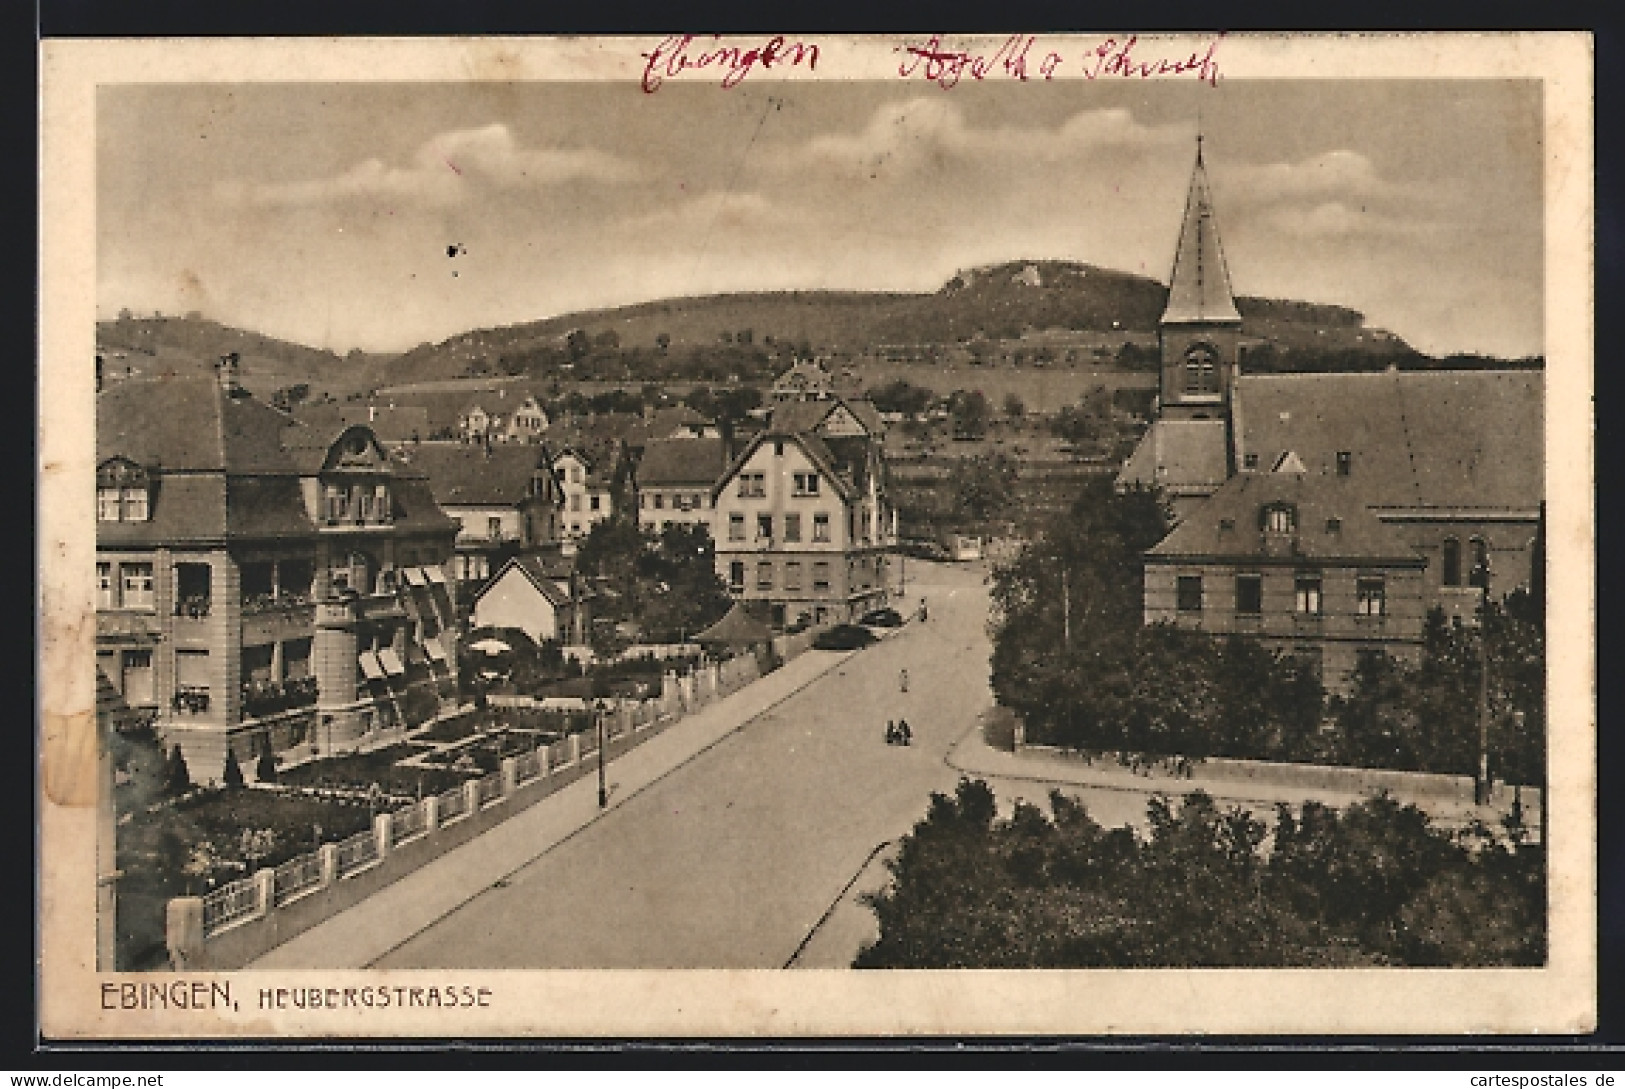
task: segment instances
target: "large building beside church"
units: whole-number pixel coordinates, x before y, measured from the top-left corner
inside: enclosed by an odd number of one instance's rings
[[[1318,660],[1329,688],[1342,687],[1362,654],[1419,655],[1423,617],[1435,607],[1471,622],[1485,585],[1496,599],[1532,582],[1544,492],[1544,381],[1539,370],[1399,371],[1247,375],[1243,325],[1220,244],[1217,219],[1199,144],[1160,329],[1161,373],[1156,417],[1118,477],[1119,487],[1156,487],[1169,503],[1177,524],[1145,557],[1145,619],[1219,633],[1253,633],[1269,645]]]

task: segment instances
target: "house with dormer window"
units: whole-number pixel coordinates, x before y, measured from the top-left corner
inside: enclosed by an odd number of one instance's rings
[[[197,779],[219,776],[228,745],[248,768],[263,748],[348,744],[401,720],[400,698],[410,684],[452,683],[455,622],[442,568],[451,555],[454,530],[421,475],[387,454],[365,424],[318,430],[252,398],[239,386],[229,356],[217,379],[132,379],[107,386],[97,397],[97,668],[126,704],[153,720],[166,745],[180,744]]]

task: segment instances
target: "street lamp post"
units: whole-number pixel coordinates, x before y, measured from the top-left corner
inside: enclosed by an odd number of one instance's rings
[[[1474,568],[1472,580],[1480,589],[1478,646],[1479,668],[1477,703],[1478,733],[1478,763],[1475,784],[1475,804],[1481,806],[1490,804],[1492,789],[1489,768],[1488,737],[1488,660],[1487,649],[1489,614],[1489,574],[1487,562],[1481,560]]]
[[[605,756],[606,742],[604,720],[604,704],[602,700],[595,702],[595,715],[598,745],[598,801],[600,809],[607,809],[607,790]]]

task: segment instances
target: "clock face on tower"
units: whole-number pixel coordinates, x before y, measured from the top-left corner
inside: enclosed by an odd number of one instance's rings
[[[1219,363],[1218,353],[1212,346],[1205,344],[1197,344],[1187,349],[1184,356],[1185,378],[1184,387],[1186,393],[1216,393],[1220,391],[1218,367]]]

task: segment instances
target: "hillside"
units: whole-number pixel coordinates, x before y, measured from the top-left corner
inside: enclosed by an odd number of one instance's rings
[[[472,331],[433,345],[423,344],[373,372],[375,385],[395,384],[454,377],[482,364],[494,372],[532,370],[567,357],[569,333],[580,329],[589,341],[626,353],[678,354],[721,345],[766,347],[804,345],[821,352],[858,353],[883,345],[916,345],[1011,340],[1030,330],[1071,330],[1116,335],[1153,334],[1166,300],[1167,286],[1147,277],[1078,263],[1046,261],[1008,263],[961,272],[932,293],[810,291],[744,293],[663,300],[610,309],[579,312],[515,325]],[[1240,298],[1246,334],[1297,347],[1407,354],[1410,349],[1396,337],[1365,328],[1363,315],[1347,308],[1281,300]]]
[[[257,396],[268,399],[275,390],[306,383],[318,391],[346,392],[365,376],[367,363],[394,358],[351,353],[349,357],[225,325],[194,315],[182,317],[121,318],[97,323],[97,351],[109,380],[116,380],[127,372],[147,377],[212,373],[216,360],[232,351],[239,354],[242,383]]]

